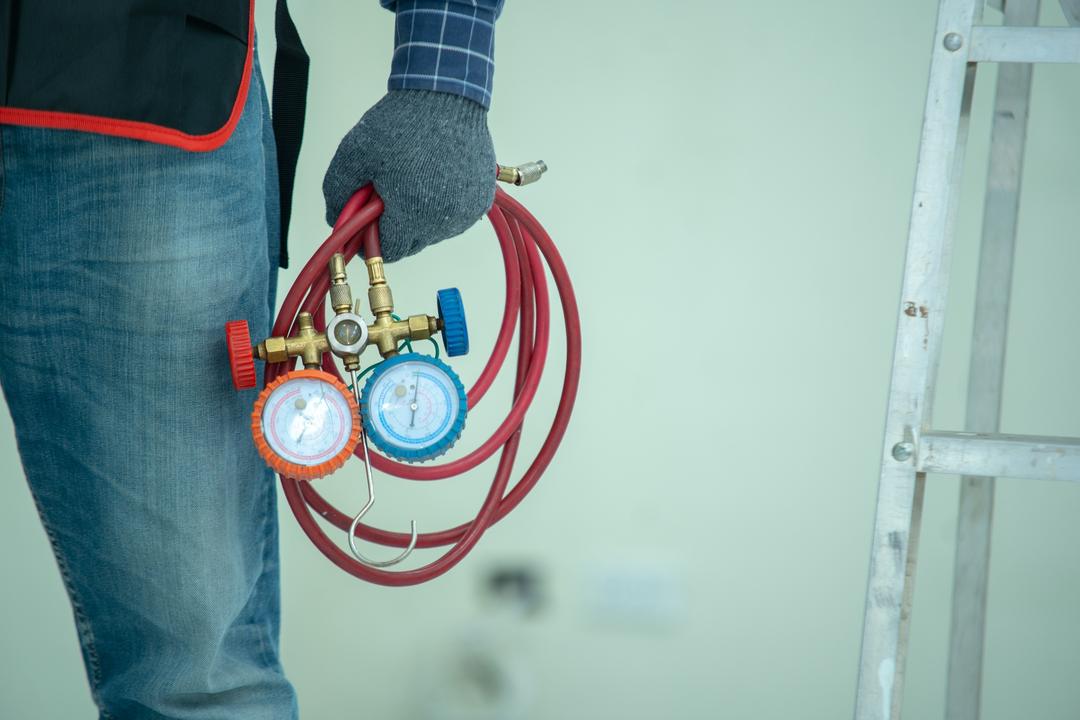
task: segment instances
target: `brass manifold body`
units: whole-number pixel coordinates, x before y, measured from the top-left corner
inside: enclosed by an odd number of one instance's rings
[[[324,353],[330,352],[340,357],[347,371],[357,371],[360,366],[360,356],[368,345],[374,345],[384,359],[397,355],[400,342],[407,340],[414,341],[428,339],[442,329],[442,320],[428,315],[414,315],[398,320],[394,319],[393,296],[385,275],[383,259],[379,256],[365,259],[369,283],[368,299],[374,319],[370,324],[362,318],[360,299],[354,304],[346,273],[344,255],[336,253],[329,262],[331,305],[335,313],[325,332],[317,331],[311,313],[302,312],[297,315],[297,331],[292,337],[270,337],[254,346],[254,355],[269,363],[283,362],[299,356],[306,368],[320,368]]]

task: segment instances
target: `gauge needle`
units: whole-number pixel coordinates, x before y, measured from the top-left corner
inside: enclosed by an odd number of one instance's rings
[[[415,426],[415,417],[418,406],[417,403],[420,375],[417,371],[414,387],[414,397],[410,407],[412,412],[410,424],[410,428]]]

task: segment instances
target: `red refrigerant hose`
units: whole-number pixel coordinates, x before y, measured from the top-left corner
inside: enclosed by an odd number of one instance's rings
[[[547,468],[566,431],[577,393],[581,361],[581,331],[577,303],[566,268],[548,233],[524,207],[499,188],[488,216],[501,248],[505,266],[506,296],[502,323],[491,356],[467,396],[469,410],[476,406],[492,385],[508,353],[517,326],[519,341],[512,407],[492,436],[462,458],[444,464],[416,466],[396,462],[371,450],[372,467],[390,475],[411,480],[439,480],[462,474],[501,451],[491,487],[475,518],[451,529],[418,535],[417,548],[450,547],[440,558],[414,570],[390,571],[370,567],[353,558],[327,536],[317,518],[321,517],[347,533],[353,517],[338,510],[317,492],[310,482],[281,476],[284,493],[301,527],[321,552],[342,569],[362,579],[386,586],[414,585],[433,579],[453,567],[474,547],[486,529],[504,517],[524,499]],[[347,202],[332,233],[305,265],[285,299],[272,331],[274,337],[293,334],[298,313],[311,312],[320,331],[325,330],[329,278],[325,270],[333,253],[343,252],[347,264],[359,251],[366,257],[381,256],[377,225],[384,204],[370,186],[365,186]],[[551,429],[531,465],[508,493],[510,475],[516,458],[523,420],[536,394],[548,352],[550,317],[545,261],[558,290],[566,332],[566,365],[560,400]],[[406,548],[411,536],[359,524],[355,536],[385,546]],[[267,365],[264,386],[292,368],[295,362]],[[324,355],[323,369],[340,378],[331,354]],[[363,449],[359,446],[354,454],[363,461]]]

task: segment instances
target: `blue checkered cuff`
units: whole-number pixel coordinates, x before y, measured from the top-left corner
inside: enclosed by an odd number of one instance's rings
[[[494,25],[504,0],[460,0],[456,1],[418,0],[381,0],[382,5],[396,12],[395,47],[387,89],[423,89],[457,94],[478,102],[486,108],[490,106],[494,71]]]

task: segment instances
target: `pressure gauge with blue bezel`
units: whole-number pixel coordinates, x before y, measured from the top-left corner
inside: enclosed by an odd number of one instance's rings
[[[437,358],[416,353],[393,356],[376,367],[363,389],[361,403],[365,432],[375,446],[389,457],[408,462],[421,462],[433,459],[447,452],[462,434],[467,410],[466,394],[461,381],[451,368]]]

